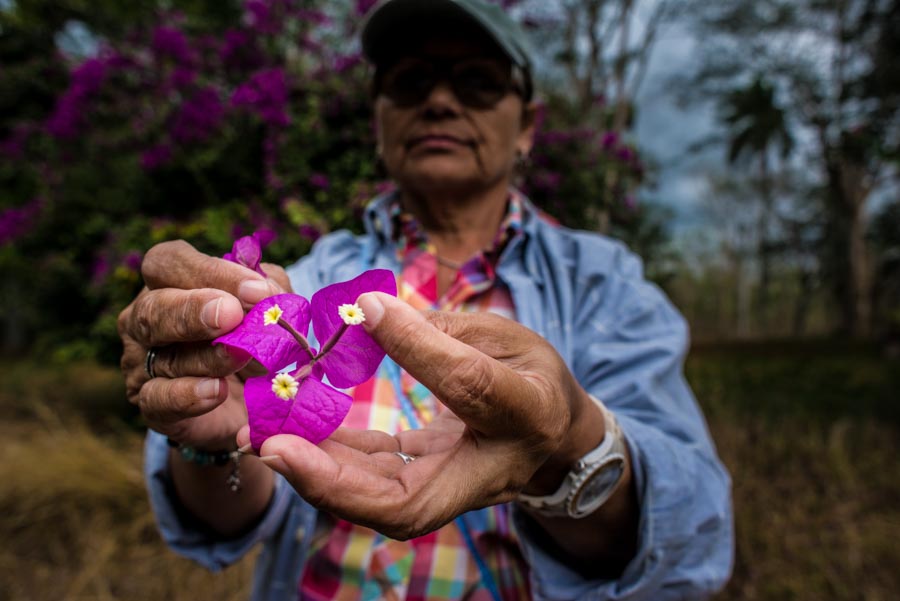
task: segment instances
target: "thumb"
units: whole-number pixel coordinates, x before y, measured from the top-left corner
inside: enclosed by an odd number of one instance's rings
[[[394,361],[433,393],[461,419],[477,431],[484,432],[508,428],[512,398],[521,403],[534,393],[530,386],[511,369],[480,351],[438,329],[423,314],[397,298],[383,293],[373,292],[361,295],[357,301],[366,316],[364,327]],[[497,420],[501,414],[505,419]]]

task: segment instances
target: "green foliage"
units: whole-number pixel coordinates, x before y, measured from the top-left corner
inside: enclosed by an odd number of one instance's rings
[[[362,3],[314,0],[228,1],[192,0],[173,7],[162,0],[144,0],[136,3],[28,0],[0,9],[0,60],[4,65],[0,86],[0,184],[6,193],[0,202],[0,264],[10,276],[0,283],[0,348],[8,352],[25,349],[62,359],[94,357],[113,364],[120,353],[114,318],[141,288],[140,261],[149,246],[180,237],[204,252],[218,256],[229,250],[234,237],[264,228],[277,234],[264,256],[267,261],[286,264],[305,254],[316,237],[335,228],[359,229],[363,205],[386,186],[376,165],[367,69],[359,55],[356,40]],[[602,130],[582,135],[572,121],[573,107],[557,103],[548,109],[544,138],[523,184],[538,203],[567,224],[607,229],[611,213],[625,226],[637,212],[632,197],[644,171],[635,147],[617,138],[610,144]]]

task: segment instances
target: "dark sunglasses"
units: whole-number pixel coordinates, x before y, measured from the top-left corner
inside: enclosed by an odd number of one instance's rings
[[[375,72],[375,93],[385,95],[400,107],[410,107],[422,103],[440,81],[448,82],[456,98],[465,105],[477,109],[488,109],[493,107],[509,93],[514,92],[526,98],[527,87],[521,70],[496,60],[478,58],[449,62],[440,62],[407,57]]]

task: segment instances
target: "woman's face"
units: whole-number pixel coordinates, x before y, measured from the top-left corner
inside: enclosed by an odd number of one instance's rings
[[[512,89],[494,90],[499,99],[489,106],[464,94],[459,99],[451,82],[468,81],[470,90],[475,83],[483,81],[486,88],[491,89],[490,75],[495,71],[501,77],[509,74],[509,61],[492,47],[471,38],[446,37],[431,39],[379,71],[380,88],[376,89],[375,113],[379,151],[389,174],[403,188],[425,194],[432,192],[472,192],[510,183],[517,155],[527,155],[531,148],[533,135],[534,107],[524,105],[522,97]],[[432,66],[436,71],[436,85],[403,100],[384,92],[392,78],[410,76],[413,82],[423,70],[427,73]]]

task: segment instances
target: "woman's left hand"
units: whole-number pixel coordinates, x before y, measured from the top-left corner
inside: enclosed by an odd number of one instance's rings
[[[284,475],[301,496],[313,505],[336,516],[372,528],[395,539],[405,539],[431,532],[467,511],[513,500],[523,490],[531,494],[549,494],[555,491],[573,463],[600,442],[604,434],[603,417],[552,346],[544,338],[516,322],[488,313],[418,312],[394,297],[377,293],[363,294],[358,301],[367,317],[365,327],[397,363],[435,394],[448,408],[423,429],[406,431],[393,436],[382,432],[341,429],[317,446],[303,439],[285,435],[271,437],[262,446],[260,453],[272,468]],[[239,434],[240,445],[249,441],[246,427]],[[417,458],[407,464],[397,451]]]

